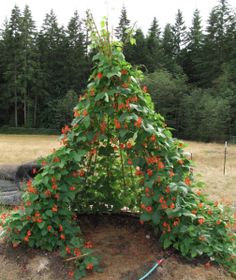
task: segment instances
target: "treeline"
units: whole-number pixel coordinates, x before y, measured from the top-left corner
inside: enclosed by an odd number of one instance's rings
[[[127,30],[133,28],[124,6],[122,9],[118,25],[114,33],[118,39],[124,42],[124,52],[127,60],[144,71],[145,75],[145,81],[153,98],[157,111],[164,115],[169,126],[174,128],[173,133],[178,137],[195,140],[215,141],[226,140],[232,135],[236,135],[236,15],[226,0],[220,0],[217,6],[212,9],[209,16],[207,26],[203,28],[199,10],[194,11],[191,28],[186,28],[181,10],[178,10],[174,25],[167,24],[163,30],[159,27],[158,20],[154,18],[147,33],[143,33],[142,29],[137,29],[134,34],[136,45],[130,44]],[[4,23],[0,38],[0,126],[54,128],[58,129],[72,119],[72,110],[85,86],[92,66],[92,55],[90,51],[88,33],[84,19],[82,19],[76,11],[66,27],[60,26],[53,11],[47,14],[41,29],[37,30],[28,6],[21,12],[19,8],[15,6],[8,21]]]

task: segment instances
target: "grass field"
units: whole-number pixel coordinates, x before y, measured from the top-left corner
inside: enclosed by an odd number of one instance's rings
[[[226,176],[223,175],[224,145],[222,144],[206,143],[190,142],[186,142],[188,146],[185,151],[191,152],[193,156],[193,161],[195,162],[194,173],[197,177],[197,174],[202,174],[198,178],[206,183],[205,193],[209,194],[210,198],[217,200],[222,200],[226,203],[236,203],[236,145],[230,145],[228,148],[228,152],[226,166]],[[53,148],[59,148],[58,136],[21,135],[0,135],[0,164],[6,164],[21,163],[29,161],[51,153]]]

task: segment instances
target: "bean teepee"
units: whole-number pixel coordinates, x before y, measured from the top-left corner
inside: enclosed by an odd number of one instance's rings
[[[62,147],[41,161],[43,166],[33,181],[28,181],[23,196],[23,205],[8,218],[4,227],[14,247],[26,242],[29,246],[51,250],[59,248],[63,256],[75,257],[76,271],[69,274],[77,279],[85,275],[87,270],[98,269],[98,261],[92,254],[92,244],[83,240],[76,218],[76,213],[107,212],[118,212],[124,207],[140,213],[141,223],[149,221],[160,234],[160,240],[165,248],[172,246],[186,256],[194,257],[204,254],[235,269],[235,237],[230,230],[229,217],[225,215],[223,208],[215,203],[209,201],[199,192],[195,191],[200,185],[194,181],[190,161],[184,154],[182,143],[172,137],[170,130],[167,128],[163,117],[154,111],[153,103],[146,87],[140,87],[141,72],[135,69],[125,60],[120,42],[112,42],[107,29],[103,28],[100,34],[92,30],[91,37],[97,54],[93,58],[94,66],[85,92],[80,96],[78,105],[74,108],[74,118],[71,125],[63,127],[61,137]]]

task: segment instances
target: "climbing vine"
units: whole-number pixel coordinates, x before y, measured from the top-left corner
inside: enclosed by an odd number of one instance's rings
[[[69,276],[79,279],[89,271],[100,269],[98,259],[92,255],[92,243],[83,236],[78,225],[77,214],[100,212],[118,212],[124,207],[140,213],[140,223],[148,222],[152,224],[156,232],[160,234],[160,240],[164,248],[173,247],[180,251],[182,255],[192,258],[206,254],[210,259],[226,266],[235,274],[236,266],[235,234],[231,230],[233,219],[224,207],[216,202],[209,201],[199,190],[202,185],[193,178],[191,162],[184,153],[183,143],[173,138],[162,116],[155,112],[147,87],[141,88],[139,82],[143,74],[125,61],[120,42],[112,42],[105,21],[102,25],[101,34],[97,31],[92,20],[89,21],[93,46],[98,52],[93,59],[95,65],[91,74],[86,90],[80,97],[77,105],[74,109],[74,118],[71,124],[64,126],[60,140],[63,146],[41,161],[42,166],[34,179],[27,182],[22,199],[22,205],[7,218],[4,225],[5,233],[15,247],[26,242],[29,246],[50,250],[59,249],[63,257],[74,261],[75,269],[69,272]]]

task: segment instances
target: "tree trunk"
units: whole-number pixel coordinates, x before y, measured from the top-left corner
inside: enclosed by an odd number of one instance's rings
[[[37,117],[37,95],[35,95],[34,104],[34,111],[33,122],[33,126],[36,127]]]
[[[17,106],[18,108],[17,96],[16,81],[16,64],[14,67],[14,104],[15,120],[15,127],[18,127],[18,113]]]
[[[25,88],[24,95],[24,125],[26,128],[27,124],[27,92]]]

